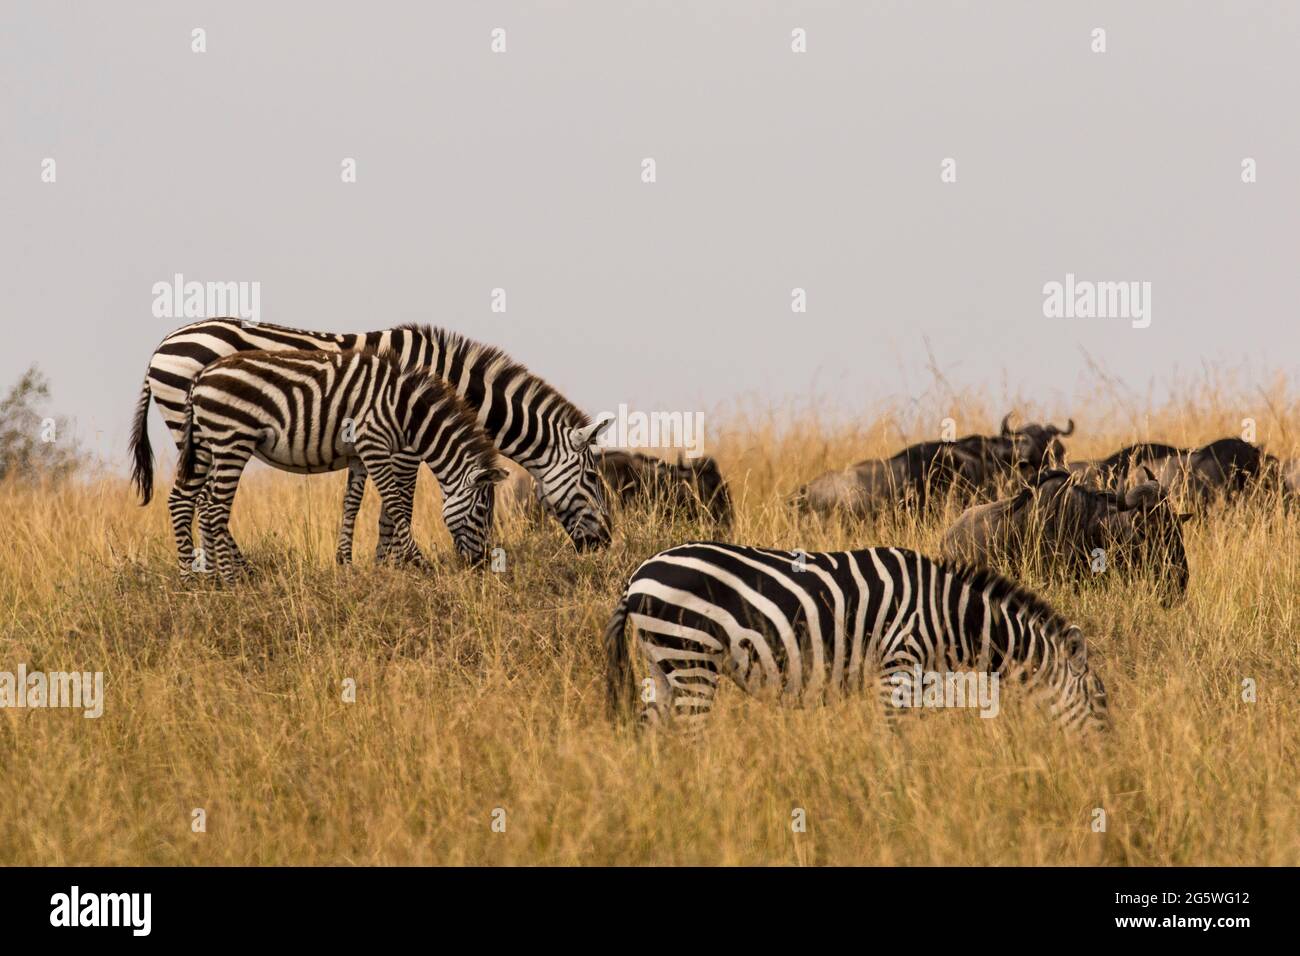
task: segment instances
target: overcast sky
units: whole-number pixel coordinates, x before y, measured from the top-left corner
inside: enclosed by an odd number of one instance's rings
[[[1087,377],[1087,354],[1124,382],[1143,389],[1207,362],[1300,371],[1296,286],[1300,253],[1300,3],[626,3],[27,3],[0,4],[0,275],[5,303],[0,382],[5,388],[34,360],[49,373],[58,411],[123,461],[127,426],[152,349],[182,318],[154,317],[154,283],[172,280],[259,282],[262,321],[344,332],[431,321],[502,346],[591,412],[618,406],[689,410],[756,395],[776,404],[817,394],[848,415],[879,399],[914,397],[928,383],[926,342],[950,381],[1031,396],[1060,409]],[[1072,273],[1080,280],[1150,282],[1149,327],[1120,318],[1045,318],[1043,287]],[[792,313],[792,289],[806,289],[807,313]],[[492,289],[506,289],[506,313],[490,310]],[[491,52],[493,28],[505,29],[506,53]],[[342,182],[343,159],[356,159],[356,183]],[[791,51],[794,29],[806,30],[806,54]],[[1243,183],[1243,159],[1255,159],[1257,182]],[[206,53],[192,52],[194,28],[206,31]],[[643,159],[655,159],[656,182],[642,182]],[[944,159],[955,159],[956,182],[941,181]],[[55,182],[42,182],[45,159],[55,159]]]

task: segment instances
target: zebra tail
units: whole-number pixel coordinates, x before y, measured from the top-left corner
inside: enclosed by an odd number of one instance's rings
[[[152,393],[149,378],[147,374],[137,403],[130,440],[130,449],[133,459],[132,480],[140,496],[142,506],[149,504],[153,493],[153,456],[148,430],[147,416]]]
[[[617,718],[629,714],[635,694],[635,683],[625,631],[628,608],[627,595],[625,591],[614,610],[604,635],[604,645],[606,656],[607,704],[611,717]]]
[[[185,422],[179,449],[180,454],[177,475],[178,481],[187,482],[191,481],[194,476],[197,456],[197,451],[193,437],[193,394],[192,389],[185,406]]]

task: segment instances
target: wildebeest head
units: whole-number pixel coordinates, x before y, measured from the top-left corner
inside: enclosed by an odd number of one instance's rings
[[[1098,522],[1100,534],[1093,541],[1110,555],[1108,560],[1135,568],[1147,568],[1156,575],[1161,585],[1162,603],[1168,606],[1185,596],[1189,575],[1189,569],[1180,526],[1191,516],[1175,512],[1165,491],[1150,470],[1144,467],[1146,480],[1131,487],[1121,495],[1116,495],[1118,508],[1102,516]]]
[[[1012,440],[1014,447],[1016,464],[1026,464],[1034,470],[1061,465],[1065,459],[1065,448],[1058,436],[1067,437],[1073,434],[1075,426],[1074,420],[1069,418],[1067,427],[1063,429],[1051,424],[1027,423],[1013,429],[1010,424],[1011,414],[1007,413],[1001,423],[1000,434],[1002,438]]]
[[[729,526],[732,516],[731,502],[728,490],[715,459],[705,456],[688,461],[680,453],[676,464],[660,458],[626,450],[602,449],[599,458],[600,473],[612,496],[627,505],[640,504],[660,507],[688,518],[702,518],[712,520],[722,526]],[[807,489],[801,489],[798,498],[807,498]]]
[[[732,504],[727,485],[716,460],[709,455],[688,461],[679,452],[678,461],[678,468],[687,470],[693,491],[715,522],[724,527],[729,527],[732,520]]]

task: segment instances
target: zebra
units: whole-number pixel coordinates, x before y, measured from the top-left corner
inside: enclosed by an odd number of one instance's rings
[[[607,547],[611,533],[610,516],[593,451],[598,435],[613,419],[593,423],[553,387],[499,350],[443,329],[411,324],[381,331],[341,334],[307,331],[261,323],[244,323],[232,318],[202,319],[174,331],[163,339],[151,358],[135,411],[130,446],[133,461],[132,476],[143,505],[150,502],[153,489],[153,455],[146,422],[150,399],[157,404],[172,437],[179,447],[184,429],[186,400],[192,383],[201,370],[222,357],[245,351],[316,350],[335,352],[362,349],[392,352],[405,368],[419,368],[440,378],[476,413],[478,424],[501,453],[526,468],[541,486],[547,509],[558,519],[579,551]],[[195,502],[174,492],[168,501],[173,526],[192,523]],[[365,470],[358,466],[350,469],[344,508],[359,506],[365,491]],[[393,522],[385,507],[381,509],[378,557],[385,555],[391,541]],[[351,558],[351,532],[340,543],[337,558],[343,563]],[[192,543],[187,535],[178,555],[182,566],[190,566]]]
[[[891,719],[900,688],[912,688],[920,672],[985,672],[1021,682],[1066,728],[1088,732],[1105,729],[1109,722],[1105,686],[1089,667],[1083,633],[1035,595],[990,571],[941,564],[913,551],[891,548],[815,553],[785,551],[713,542],[696,542],[673,547],[648,559],[634,572],[613,613],[604,636],[608,703],[613,714],[622,713],[638,693],[625,625],[630,621],[646,677],[639,718],[643,725],[676,725],[695,733],[705,726],[722,675],[750,694],[774,697],[786,704],[810,704],[848,692],[865,692],[873,681]]]
[[[203,492],[200,521],[203,540],[215,553],[217,573],[229,583],[245,563],[228,529],[230,510],[243,468],[254,455],[284,470],[309,473],[334,470],[360,462],[376,486],[393,523],[394,549],[399,559],[427,568],[428,563],[411,537],[412,494],[420,462],[427,462],[442,488],[444,520],[460,555],[471,565],[483,562],[492,522],[495,482],[506,476],[496,463],[496,450],[479,429],[473,415],[442,381],[419,369],[403,369],[396,355],[369,351],[241,352],[211,363],[194,379],[187,402],[175,495],[191,502]],[[173,527],[179,548],[190,539],[189,520]]]

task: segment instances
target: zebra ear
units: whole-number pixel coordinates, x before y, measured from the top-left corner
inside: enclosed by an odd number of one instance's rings
[[[1077,674],[1083,674],[1087,669],[1087,655],[1086,644],[1082,630],[1076,625],[1070,625],[1064,633],[1064,648],[1068,658],[1068,663],[1071,671]]]
[[[570,442],[575,451],[579,451],[595,444],[598,436],[615,421],[615,416],[609,416],[582,428],[573,429],[570,435]]]

